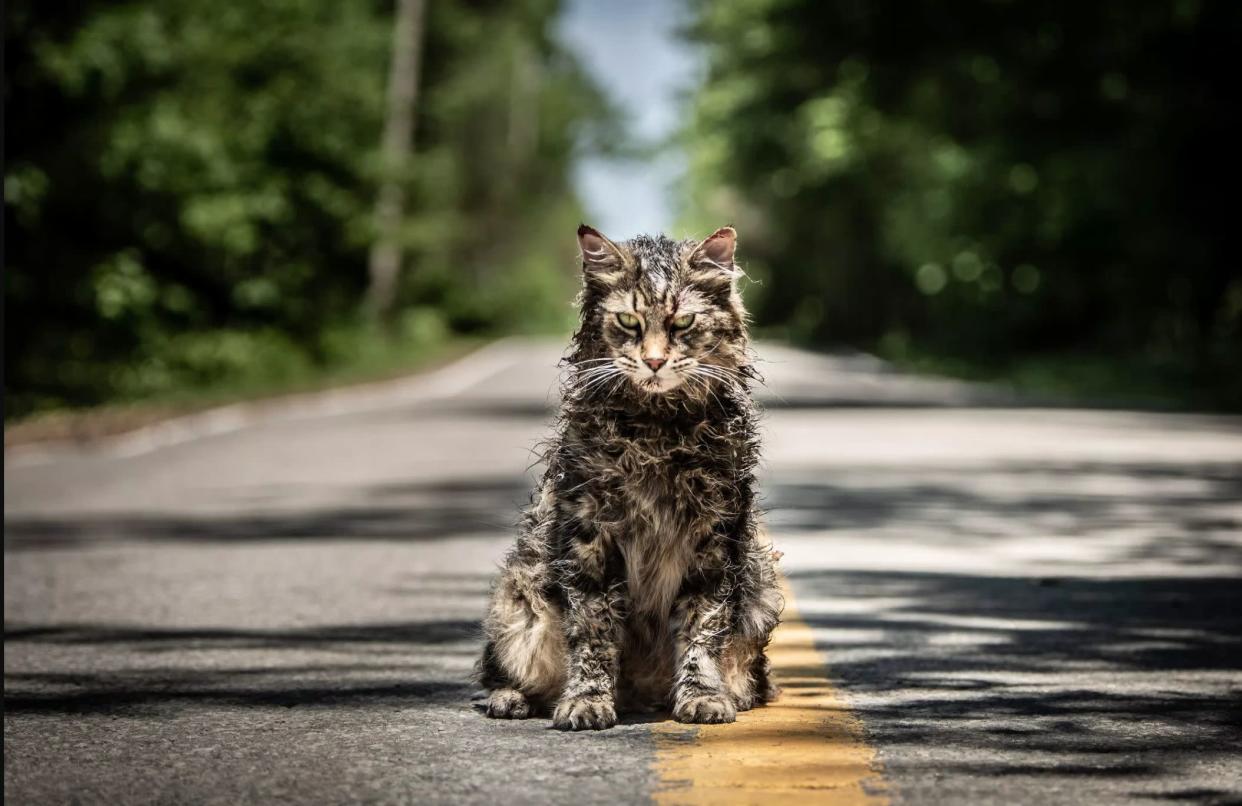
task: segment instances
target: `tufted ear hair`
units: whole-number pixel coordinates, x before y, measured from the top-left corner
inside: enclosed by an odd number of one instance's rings
[[[737,232],[730,226],[719,229],[695,247],[689,258],[688,263],[693,272],[692,276],[695,282],[707,285],[727,283],[731,286],[739,273],[734,263]]]
[[[615,244],[595,229],[582,223],[577,232],[584,273],[588,279],[597,279],[607,282],[616,274],[622,271],[625,264],[623,254]]]
[[[714,267],[723,270],[732,271],[737,234],[730,225],[719,229],[697,246],[691,256],[691,264],[697,267],[708,268]]]

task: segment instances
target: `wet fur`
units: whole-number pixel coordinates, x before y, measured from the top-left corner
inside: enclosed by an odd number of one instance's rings
[[[489,691],[487,714],[499,718],[522,718],[550,711],[557,728],[600,729],[615,725],[618,711],[668,709],[683,722],[730,722],[737,713],[774,697],[765,650],[782,608],[772,553],[757,529],[754,474],[759,448],[745,314],[736,286],[732,230],[722,230],[703,243],[644,237],[616,245],[585,226],[579,233],[585,262],[580,324],[566,361],[561,410],[545,455],[546,471],[494,588],[484,626],[486,643],[476,668],[479,682]],[[653,391],[638,360],[649,350],[664,350],[676,366],[689,367],[675,387]],[[615,322],[618,305],[645,317],[641,335]],[[679,332],[669,325],[675,313],[695,310],[695,326]]]

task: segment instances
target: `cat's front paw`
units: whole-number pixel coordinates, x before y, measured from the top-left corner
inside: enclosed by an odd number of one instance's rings
[[[673,709],[673,715],[676,720],[683,723],[707,724],[716,723],[733,723],[736,718],[736,710],[734,704],[728,696],[717,694],[712,694],[684,698],[678,700]]]
[[[526,719],[530,714],[530,704],[522,693],[514,689],[500,689],[491,692],[487,700],[486,713],[488,717],[503,719]]]
[[[577,697],[562,699],[556,708],[553,717],[553,726],[562,730],[600,730],[613,727],[617,720],[615,707],[611,698],[603,697]]]

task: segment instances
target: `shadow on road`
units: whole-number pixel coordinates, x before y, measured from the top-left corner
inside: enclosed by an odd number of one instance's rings
[[[898,774],[958,773],[978,776],[1069,775],[1153,777],[1192,770],[1190,764],[1226,763],[1242,740],[1242,703],[1238,672],[1242,670],[1242,584],[1226,578],[1037,579],[927,573],[795,572],[790,575],[796,590],[809,599],[823,597],[824,606],[802,613],[831,659],[830,673],[849,695],[868,732]]]
[[[279,629],[169,629],[83,624],[67,624],[15,627],[6,625],[4,641],[9,650],[39,647],[67,650],[89,648],[102,656],[164,656],[181,661],[178,666],[94,671],[85,670],[6,673],[4,705],[7,713],[71,713],[124,714],[174,711],[189,705],[237,705],[267,707],[311,706],[345,708],[372,705],[399,706],[432,702],[465,702],[472,687],[465,674],[444,680],[442,665],[447,658],[469,663],[477,652],[480,623],[470,620],[439,620]],[[224,659],[255,656],[257,650],[266,665],[235,668],[222,665]],[[321,659],[332,655],[349,659],[343,663],[301,663],[309,654]]]
[[[1242,739],[1242,584],[1221,575],[1221,567],[1242,568],[1237,501],[1242,498],[1242,465],[1189,459],[1185,462],[1011,462],[787,469],[764,480],[770,527],[834,553],[853,540],[957,550],[939,559],[1041,542],[1045,553],[1064,557],[1065,578],[1022,574],[1021,560],[999,553],[1011,572],[923,573],[864,570],[790,573],[804,615],[827,652],[831,672],[897,776],[954,773],[979,780],[1003,776],[1124,778],[1140,782],[1192,778],[1203,765],[1222,765]],[[192,707],[400,708],[430,703],[468,707],[469,665],[478,647],[478,624],[488,573],[390,580],[376,595],[408,595],[414,603],[457,595],[463,604],[453,618],[268,629],[163,627],[86,623],[6,624],[5,647],[39,661],[6,675],[6,709],[13,714],[165,715]],[[508,535],[529,490],[528,478],[499,476],[466,481],[376,486],[355,491],[356,506],[331,510],[209,515],[111,515],[9,520],[5,548],[24,551],[102,542],[230,544],[303,539],[414,541]],[[1211,788],[1160,791],[1143,783],[1135,795],[1211,799],[1221,794]],[[1134,563],[1156,564],[1171,576],[1139,575],[1124,569]],[[1114,578],[1083,578],[1082,574],[1108,570]]]
[[[41,694],[5,694],[5,712],[13,714],[74,714],[151,715],[192,705],[274,707],[356,708],[366,706],[402,707],[417,704],[462,702],[470,695],[471,684],[452,681],[416,681],[369,685],[333,685],[288,687],[281,690],[237,685],[232,675],[249,675],[253,670],[222,670],[184,680],[155,673],[143,674],[98,675],[84,679],[82,675],[69,675],[75,684],[89,683],[90,690],[61,695]],[[15,675],[8,677],[17,682],[55,683],[60,681],[50,675]],[[304,670],[294,667],[278,670],[285,675],[307,671],[339,672],[343,669]]]
[[[1242,525],[1233,506],[1242,496],[1242,463],[1189,461],[1184,463],[1006,462],[964,467],[839,468],[774,475],[763,480],[762,491],[770,529],[781,534],[829,530],[855,532],[895,530],[929,544],[962,545],[1013,537],[1072,541],[1134,527],[1146,529],[1145,537],[1114,549],[1109,561],[1156,560],[1185,565],[1229,564],[1242,569]],[[149,514],[137,513],[11,518],[5,522],[5,549],[12,551],[70,547],[90,543],[131,541],[225,543],[317,539],[415,541],[470,537],[495,537],[512,534],[521,509],[529,499],[532,480],[518,474],[426,483],[389,484],[357,490],[358,505],[322,509],[229,511],[219,514]]]
[[[512,531],[522,506],[530,499],[531,482],[524,476],[513,476],[416,484],[384,485],[363,490],[359,497],[368,503],[327,509],[218,514],[108,514],[66,517],[12,518],[5,521],[5,550],[35,550],[111,541],[174,542],[235,542],[315,539],[428,540],[475,536],[491,537]]]
[[[800,474],[781,474],[765,483],[769,527],[776,533],[832,532],[873,535],[877,541],[894,536],[928,545],[953,547],[994,546],[1000,541],[1051,541],[1084,551],[1091,541],[1098,541],[1098,550],[1090,555],[1065,555],[1066,566],[1088,561],[1114,563],[1154,561],[1181,567],[1228,566],[1242,570],[1242,524],[1235,504],[1242,499],[1242,463],[1198,463],[1006,462],[976,466],[952,467],[850,468]],[[1123,541],[1114,539],[1124,530],[1129,536]]]

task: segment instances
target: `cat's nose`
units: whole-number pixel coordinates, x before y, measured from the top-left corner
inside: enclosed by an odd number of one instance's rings
[[[644,358],[643,361],[653,372],[658,372],[659,370],[666,362],[666,358]]]

